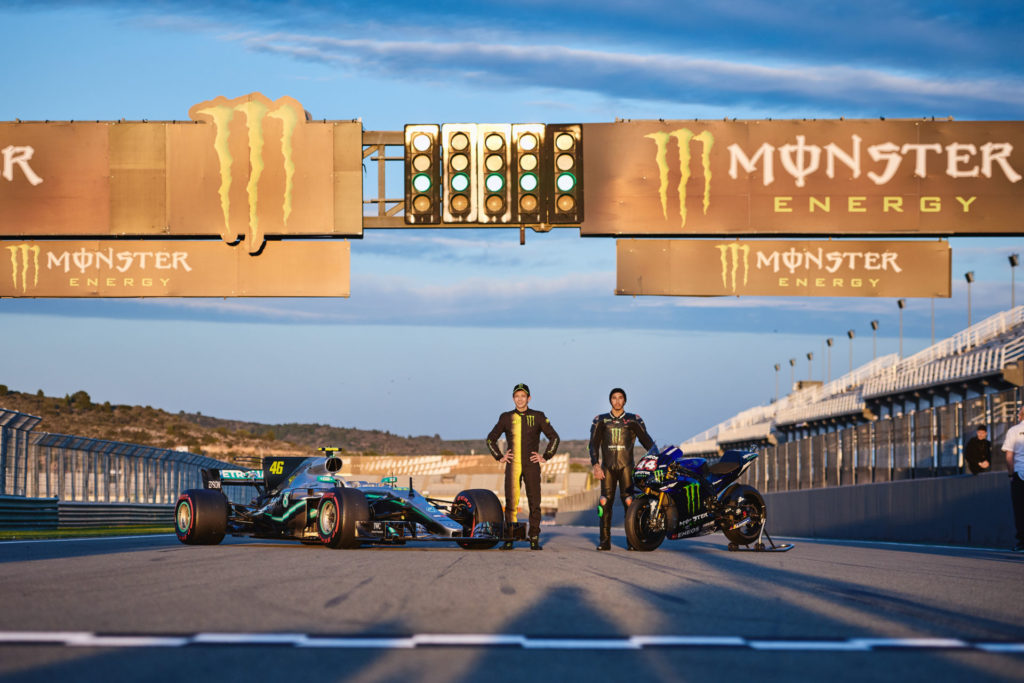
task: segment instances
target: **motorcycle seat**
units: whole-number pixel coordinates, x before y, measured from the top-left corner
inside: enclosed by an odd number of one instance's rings
[[[710,473],[717,475],[726,475],[731,473],[740,467],[740,463],[732,461],[732,462],[721,461],[712,465],[709,468]]]

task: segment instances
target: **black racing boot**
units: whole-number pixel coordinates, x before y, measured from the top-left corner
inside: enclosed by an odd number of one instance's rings
[[[529,537],[529,546],[530,550],[543,550],[542,546],[540,545],[538,536]]]
[[[600,528],[599,544],[596,546],[596,550],[601,551],[607,551],[611,550],[610,535],[610,525],[603,525],[603,519]]]
[[[511,540],[507,540],[500,548],[500,550],[512,550],[514,547],[514,542]]]

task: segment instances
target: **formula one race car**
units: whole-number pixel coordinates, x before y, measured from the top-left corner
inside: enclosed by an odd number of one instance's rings
[[[502,506],[493,491],[478,489],[461,491],[452,502],[425,497],[413,490],[411,478],[408,487],[396,486],[396,477],[387,477],[380,483],[348,481],[339,473],[343,463],[335,448],[320,448],[328,457],[264,457],[261,470],[202,469],[203,488],[181,492],[175,508],[176,532],[182,544],[218,544],[226,534],[264,538],[289,539],[336,548],[356,548],[364,544],[399,545],[409,541],[453,541],[468,549],[489,549],[502,540],[525,540],[525,525],[521,523],[504,524]],[[247,504],[231,503],[224,492],[224,487],[253,486],[257,495]]]

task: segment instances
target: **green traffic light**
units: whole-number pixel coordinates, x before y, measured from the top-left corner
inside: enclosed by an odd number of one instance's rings
[[[419,193],[425,193],[429,191],[432,184],[432,180],[428,174],[418,174],[413,177],[412,186],[415,191]]]
[[[576,185],[577,181],[575,176],[571,173],[566,172],[558,175],[556,181],[556,186],[559,191],[564,192],[570,192]]]
[[[468,175],[464,173],[457,173],[452,177],[450,182],[452,190],[456,192],[464,192],[469,188],[470,182]]]
[[[521,176],[519,180],[520,188],[526,192],[531,192],[537,189],[539,182],[537,176],[532,173],[526,173]]]
[[[505,177],[497,173],[493,173],[486,176],[485,181],[485,186],[488,192],[497,193],[503,189],[505,185]]]

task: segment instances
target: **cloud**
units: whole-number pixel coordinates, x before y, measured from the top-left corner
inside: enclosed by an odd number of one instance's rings
[[[820,110],[868,115],[906,113],[929,114],[999,112],[1024,112],[1024,81],[1017,77],[959,78],[920,72],[900,72],[835,64],[811,64],[793,61],[772,65],[734,59],[712,58],[691,54],[642,54],[549,45],[379,40],[361,38],[345,39],[312,35],[281,33],[249,36],[243,42],[250,49],[406,79],[441,79],[445,73],[467,82],[492,87],[558,87],[620,98],[673,100],[733,106],[737,104],[771,106],[779,100]]]

